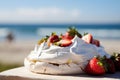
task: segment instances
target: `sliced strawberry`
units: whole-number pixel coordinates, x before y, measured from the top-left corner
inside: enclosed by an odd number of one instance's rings
[[[92,43],[93,39],[93,36],[90,34],[88,34],[82,37],[82,38],[85,42],[90,43]]]
[[[48,36],[47,43],[48,47],[49,46],[53,43],[58,42],[60,40],[58,35],[57,35],[54,33],[53,32],[49,38]]]
[[[91,75],[101,75],[105,74],[105,69],[102,62],[98,59],[95,57],[90,60],[85,68],[85,72]]]
[[[76,27],[69,27],[66,33],[64,33],[66,34],[62,36],[64,36],[63,39],[69,39],[69,40],[73,39],[76,34],[80,39],[82,36],[75,28]]]
[[[72,35],[68,32],[66,32],[63,38],[66,39],[72,40],[73,39],[75,35]]]
[[[93,39],[92,42],[92,44],[95,44],[98,48],[100,45],[100,44],[99,40]]]
[[[59,42],[59,43],[61,47],[66,47],[72,44],[72,41],[67,39],[64,39]]]
[[[59,41],[59,39],[58,35],[53,35],[51,36],[50,36],[48,40],[51,42],[49,43],[53,43]]]

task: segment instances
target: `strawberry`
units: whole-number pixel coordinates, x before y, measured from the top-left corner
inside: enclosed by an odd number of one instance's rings
[[[98,58],[94,57],[88,62],[88,63],[85,68],[85,72],[91,75],[101,75],[105,74],[105,69],[103,64]]]
[[[57,35],[54,33],[50,34],[52,35],[47,39],[47,45],[50,46],[52,42],[53,43],[58,42],[60,40],[58,35]]]
[[[93,39],[92,42],[92,44],[95,44],[98,48],[100,45],[100,44],[99,40]]]
[[[113,61],[115,65],[116,70],[119,71],[120,71],[120,54],[118,53],[113,53],[113,56],[112,54],[111,58]]]
[[[73,40],[71,39],[73,39],[75,35],[71,35],[70,32],[66,32],[64,36],[62,37],[65,39]]]
[[[73,27],[69,27],[67,32],[66,32],[64,36],[63,34],[63,39],[69,39],[69,40],[73,39],[75,35],[76,35],[81,38],[83,36]]]
[[[57,36],[55,33],[51,33],[53,34],[48,38],[50,39],[48,39],[50,43],[58,42],[59,40],[58,34]]]
[[[98,48],[100,45],[100,44],[99,40],[93,39],[93,36],[91,34],[85,33],[84,32],[84,36],[82,38],[85,42],[93,44],[97,46]]]
[[[88,34],[82,37],[82,38],[85,42],[90,43],[92,43],[93,39],[93,36],[90,34]]]
[[[62,47],[66,47],[72,44],[72,41],[68,39],[64,39],[59,42],[57,43]]]
[[[111,59],[107,58],[105,60],[106,64],[104,65],[106,65],[106,69],[108,73],[115,73],[115,67],[114,63]]]

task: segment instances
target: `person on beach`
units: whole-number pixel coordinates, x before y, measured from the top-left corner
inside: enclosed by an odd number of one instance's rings
[[[11,32],[9,32],[7,36],[6,37],[6,38],[8,42],[12,42],[14,39],[13,33]]]

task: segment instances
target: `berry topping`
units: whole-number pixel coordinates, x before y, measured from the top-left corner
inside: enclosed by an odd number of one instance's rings
[[[76,35],[81,38],[82,38],[82,35],[74,28],[76,27],[69,27],[66,33],[65,32],[65,36],[64,34],[63,37],[65,39],[71,39],[69,40],[73,39],[75,35]]]
[[[91,75],[101,75],[105,74],[105,69],[103,64],[100,60],[99,58],[95,57],[93,57],[88,63],[86,67],[85,68],[85,72]]]
[[[112,54],[111,58],[113,61],[115,65],[116,70],[119,71],[120,71],[120,53],[113,53],[113,56]]]
[[[63,47],[70,46],[68,45],[72,44],[72,40],[76,35],[81,39],[82,39],[87,43],[96,45],[98,48],[100,45],[100,44],[99,40],[93,39],[93,36],[92,35],[88,33],[84,33],[83,38],[82,36],[77,30],[75,27],[69,27],[66,33],[65,34],[57,35],[56,33],[52,33],[50,36],[46,36],[46,37],[41,39],[38,43],[39,45],[45,41],[46,43],[47,41],[47,45],[50,46],[51,46],[51,44]]]
[[[66,47],[71,45],[72,43],[72,41],[68,39],[65,39],[61,40],[56,44],[62,47]]]
[[[115,67],[114,63],[111,59],[107,58],[105,60],[105,63],[106,61],[105,66],[107,71],[105,72],[110,73],[115,73]]]
[[[59,40],[59,36],[54,33],[52,33],[48,40],[50,41],[50,43],[58,42]]]
[[[92,44],[95,44],[98,48],[100,45],[100,44],[99,40],[93,39]]]
[[[87,34],[81,38],[83,39],[83,40],[88,43],[92,43],[93,39],[93,36],[91,34]]]

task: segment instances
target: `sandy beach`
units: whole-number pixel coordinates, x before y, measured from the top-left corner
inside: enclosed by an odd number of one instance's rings
[[[35,41],[30,41],[24,40],[26,41],[16,41],[11,43],[5,42],[1,42],[0,45],[0,62],[6,63],[9,64],[15,64],[13,63],[17,64],[15,63],[19,64],[23,64],[24,58],[29,54],[32,49],[33,51],[35,44],[38,42],[34,40]],[[118,40],[100,40],[102,45],[103,45],[106,51],[111,54],[114,52],[120,52],[120,41]]]
[[[36,43],[36,41],[16,41],[11,43],[5,42],[1,42],[0,47],[0,62],[10,64],[16,63],[15,64],[17,63],[20,64],[23,64],[24,59],[29,53],[33,48],[34,50],[34,47]]]

